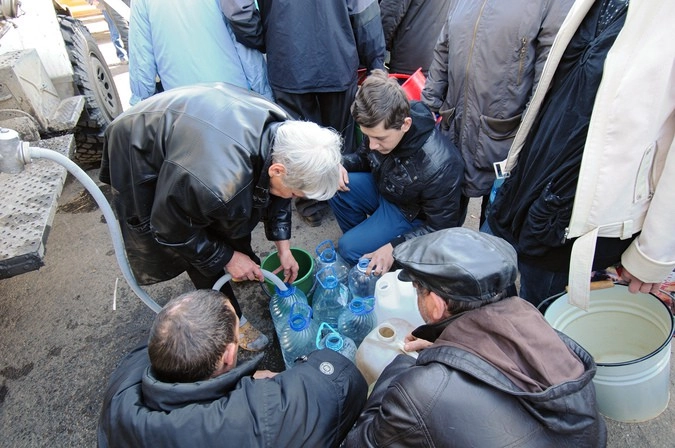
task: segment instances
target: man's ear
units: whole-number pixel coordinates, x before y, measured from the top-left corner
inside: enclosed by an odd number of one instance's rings
[[[271,177],[282,176],[286,174],[286,169],[284,165],[280,163],[275,163],[271,164],[268,170],[268,175]]]
[[[238,343],[233,342],[226,345],[226,348],[222,356],[221,360],[223,363],[223,367],[225,371],[228,371],[235,367],[237,359]]]
[[[407,132],[410,128],[412,124],[412,118],[410,117],[406,117],[402,126],[401,125],[401,129],[403,132]]]
[[[429,291],[429,295],[430,301],[431,306],[427,308],[428,313],[429,312],[433,322],[437,322],[449,316],[446,302],[438,295],[432,291]]]

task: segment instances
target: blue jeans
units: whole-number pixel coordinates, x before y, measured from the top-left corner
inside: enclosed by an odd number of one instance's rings
[[[413,229],[421,224],[421,220],[408,221],[397,206],[384,199],[380,194],[371,173],[355,172],[349,174],[349,192],[338,192],[333,198],[328,201],[344,234],[338,241],[338,252],[350,265],[355,265],[363,254],[372,252],[388,243],[395,237]]]
[[[107,24],[110,34],[110,39],[114,46],[118,59],[127,59],[127,54],[122,41],[118,30],[114,22],[106,10],[101,10],[102,14]]]
[[[536,306],[549,297],[563,291],[568,283],[568,272],[554,272],[538,266],[536,264],[525,262],[518,257],[518,267],[520,275],[520,287],[519,296]],[[486,220],[480,228],[481,232],[496,236],[489,226]]]

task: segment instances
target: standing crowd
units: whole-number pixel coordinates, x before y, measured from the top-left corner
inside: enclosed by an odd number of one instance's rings
[[[607,439],[604,418],[598,413],[593,381],[597,364],[585,349],[547,323],[537,305],[568,287],[571,300],[582,305],[588,301],[591,271],[616,266],[631,292],[652,293],[675,267],[675,237],[670,226],[675,195],[675,44],[668,31],[675,20],[675,4],[667,0],[322,0],[132,0],[123,57],[128,57],[132,107],[107,127],[100,179],[110,185],[130,264],[139,284],[157,283],[187,272],[196,290],[169,300],[155,319],[149,339],[127,356],[113,372],[104,398],[98,431],[98,446],[254,446],[315,447],[550,446],[604,447]],[[368,273],[382,274],[399,268],[398,280],[413,283],[423,324],[406,337],[405,350],[419,356],[398,355],[370,386],[350,360],[327,348],[308,353],[280,374],[257,369],[263,355],[238,364],[237,350],[263,351],[270,341],[246,319],[229,282],[218,291],[210,289],[226,271],[235,280],[264,281],[259,259],[251,247],[251,232],[262,221],[267,239],[275,242],[285,283],[293,283],[300,269],[290,249],[292,207],[309,225],[320,226],[326,213],[334,213],[342,233],[336,249],[349,264],[368,257]],[[411,76],[419,70],[427,77],[419,100],[412,100],[392,74]],[[480,232],[463,228],[471,197],[480,200]],[[368,74],[360,83],[359,68]]]

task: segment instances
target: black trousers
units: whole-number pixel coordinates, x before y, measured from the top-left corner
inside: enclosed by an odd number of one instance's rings
[[[357,91],[356,81],[348,90],[337,92],[292,93],[276,90],[274,92],[277,104],[286,110],[294,119],[311,121],[325,127],[330,127],[341,133],[344,140],[342,153],[352,153],[355,149],[355,125],[350,110]]]

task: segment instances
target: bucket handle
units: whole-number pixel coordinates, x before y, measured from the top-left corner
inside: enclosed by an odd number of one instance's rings
[[[549,305],[555,300],[568,293],[570,287],[566,285],[565,290],[552,296],[547,298],[537,305],[537,309],[543,314]],[[609,288],[614,287],[615,283],[611,280],[608,279],[604,280],[594,281],[590,282],[590,291],[594,290],[605,289]]]

